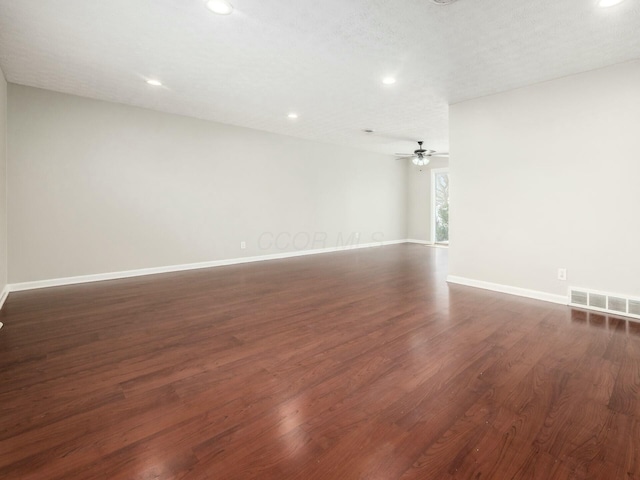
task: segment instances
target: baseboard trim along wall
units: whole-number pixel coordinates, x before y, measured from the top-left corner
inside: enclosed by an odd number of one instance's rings
[[[10,291],[9,285],[6,285],[0,294],[0,309],[2,308],[7,298]]]
[[[358,244],[318,249],[304,250],[257,256],[203,262],[188,264],[149,268],[134,270],[60,278],[38,281],[10,284],[5,289],[3,300],[9,292],[14,292],[61,286],[95,282],[118,279],[158,274],[192,270],[264,261],[335,252],[340,251],[376,247],[397,244],[407,243],[407,239],[396,240],[362,244]]]
[[[406,243],[411,243],[425,245],[433,245],[433,243],[429,241],[414,239],[408,239],[407,238]]]
[[[446,282],[467,286],[484,289],[517,296],[530,298],[558,304],[565,305],[569,305],[569,300],[568,296],[557,295],[539,291],[504,285],[487,282],[455,276],[448,275]]]
[[[388,241],[308,250],[304,250],[265,255],[168,266],[116,272],[104,273],[11,284],[7,285],[0,295],[0,309],[11,292],[17,292],[45,288],[135,277],[200,269],[289,258],[357,249],[377,247],[396,244],[409,243],[433,245],[429,242],[412,239],[403,239]],[[473,287],[565,305],[569,304],[569,296],[556,295],[543,292],[449,275],[446,282]]]

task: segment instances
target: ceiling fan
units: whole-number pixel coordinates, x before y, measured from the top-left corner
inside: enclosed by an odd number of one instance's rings
[[[396,153],[395,155],[398,159],[407,158],[411,158],[413,164],[419,166],[425,166],[429,164],[431,157],[447,157],[450,155],[446,152],[437,152],[433,150],[425,149],[423,147],[423,141],[418,141],[419,148],[412,153],[402,154],[404,153]]]

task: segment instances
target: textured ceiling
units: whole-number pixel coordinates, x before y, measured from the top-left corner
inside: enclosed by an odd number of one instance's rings
[[[344,144],[386,153],[415,148],[407,139],[424,139],[426,147],[438,150],[448,149],[448,104],[640,57],[640,0],[630,0],[609,9],[597,8],[595,0],[461,0],[448,7],[435,6],[428,0],[232,0],[236,12],[223,18],[206,11],[203,0],[0,0],[0,65],[10,82],[144,107],[332,143]],[[159,78],[166,86],[156,89],[144,83],[146,78]],[[398,82],[392,86],[381,85],[382,76],[397,75]],[[289,111],[300,113],[296,122],[286,118]],[[365,127],[377,130],[375,135],[363,134]]]

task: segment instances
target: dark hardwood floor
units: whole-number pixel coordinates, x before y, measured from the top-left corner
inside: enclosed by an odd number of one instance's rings
[[[447,250],[414,245],[393,246],[11,294],[0,315],[5,326],[0,332],[0,479],[433,479],[640,479],[640,324],[573,310],[565,307],[446,283]]]

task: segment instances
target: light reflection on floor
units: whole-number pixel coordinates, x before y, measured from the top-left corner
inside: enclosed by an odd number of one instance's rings
[[[571,311],[571,322],[575,324],[582,324],[592,328],[601,329],[618,333],[624,333],[627,335],[640,336],[640,322],[628,318],[572,308]]]

